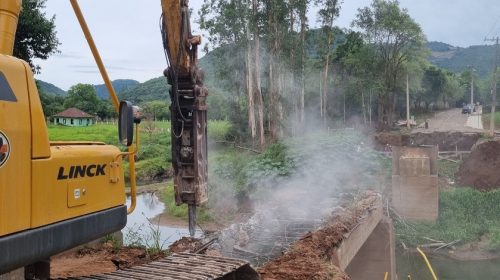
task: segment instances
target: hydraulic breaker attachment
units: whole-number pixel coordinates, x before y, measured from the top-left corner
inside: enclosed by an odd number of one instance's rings
[[[209,92],[203,85],[203,75],[197,66],[197,48],[201,41],[200,36],[193,36],[190,29],[188,4],[187,0],[162,0],[162,36],[168,67],[164,73],[170,85],[171,113],[171,134],[172,160],[174,171],[174,182],[176,205],[187,203],[189,208],[189,226],[190,234],[194,237],[196,224],[196,206],[200,206],[208,200],[207,165],[207,111],[206,98]]]

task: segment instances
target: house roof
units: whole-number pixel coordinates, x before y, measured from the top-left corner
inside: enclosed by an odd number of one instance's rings
[[[76,108],[69,108],[53,116],[54,117],[77,118],[93,118],[95,117],[87,113]]]

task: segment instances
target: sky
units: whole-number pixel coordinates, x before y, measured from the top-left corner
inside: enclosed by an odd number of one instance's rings
[[[80,0],[79,3],[111,79],[133,79],[142,82],[161,75],[166,65],[159,28],[159,19],[161,11],[160,0]],[[500,36],[500,5],[494,0],[400,0],[401,7],[408,9],[409,14],[420,24],[429,41],[441,41],[455,46],[466,47],[472,45],[483,45],[485,37]],[[57,35],[61,43],[59,47],[60,53],[53,55],[45,61],[39,60],[35,62],[42,67],[42,73],[37,75],[36,78],[53,84],[65,90],[77,83],[101,84],[103,83],[85,39],[68,0],[48,0],[46,10],[48,16],[56,15],[56,25]],[[370,5],[371,0],[344,0],[336,25],[348,29],[359,8]],[[199,17],[198,10],[204,0],[190,0],[190,7],[194,9],[192,28],[194,34],[201,34],[196,22]],[[316,16],[318,8],[313,8],[308,14],[310,28],[318,25]]]

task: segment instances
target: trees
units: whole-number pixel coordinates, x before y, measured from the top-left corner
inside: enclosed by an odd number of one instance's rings
[[[55,15],[48,19],[43,11],[42,11],[45,7],[46,0],[23,0],[22,7],[22,11],[19,18],[16,35],[13,55],[26,61],[27,61],[35,73],[40,73],[41,67],[33,62],[33,58],[46,59],[52,54],[56,53],[58,45],[60,44],[56,36],[55,25]]]
[[[380,127],[387,127],[392,123],[398,95],[398,87],[406,74],[407,63],[412,60],[416,60],[425,55],[425,49],[424,44],[425,38],[420,27],[409,15],[406,9],[401,9],[397,0],[374,0],[370,7],[359,9],[353,24],[363,30],[366,41],[374,46],[380,67],[380,78],[383,88],[377,96],[378,106],[378,122]]]
[[[45,93],[41,91],[39,93],[42,106],[45,117],[50,117],[62,111],[63,111],[64,107],[63,108],[64,99],[63,97],[46,93]]]
[[[169,107],[166,101],[155,100],[157,101],[152,101],[144,103],[141,106],[143,110],[144,115],[149,119],[153,121],[156,121],[160,119],[164,120],[170,118],[170,114],[168,109]]]
[[[324,43],[322,54],[324,66],[322,84],[322,88],[323,90],[320,97],[320,108],[321,116],[324,122],[326,121],[327,98],[327,94],[329,87],[329,71],[333,41],[335,32],[334,27],[334,20],[339,16],[340,8],[340,4],[338,0],[317,0],[316,3],[321,7],[318,13],[326,41]]]
[[[248,126],[253,143],[257,140],[261,147],[265,144],[264,127],[264,105],[261,91],[260,38],[260,0],[235,0],[231,1],[215,0],[205,0],[200,13],[200,27],[208,31],[210,35],[209,40],[213,45],[225,48],[227,52],[223,52],[218,71],[219,78],[230,83],[223,83],[225,89],[235,92],[238,105],[235,109],[239,109],[242,100],[239,100],[239,91],[244,90],[246,94],[246,110],[248,117]]]
[[[87,113],[95,115],[98,112],[100,101],[97,97],[94,86],[89,84],[78,84],[71,87],[68,91],[68,95],[64,103],[64,108],[69,108],[74,107],[84,111]]]

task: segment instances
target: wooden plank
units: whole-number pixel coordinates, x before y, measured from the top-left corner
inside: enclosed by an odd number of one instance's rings
[[[336,249],[336,255],[334,259],[334,264],[340,267],[341,270],[344,271],[352,260],[356,255],[362,246],[371,234],[377,225],[383,217],[383,206],[380,198],[371,210],[372,211],[367,210],[367,214],[353,230],[349,234]]]

